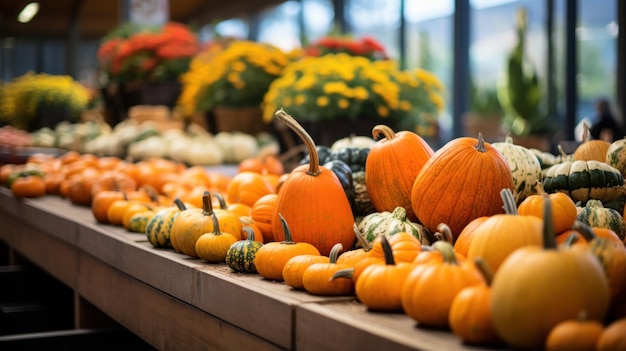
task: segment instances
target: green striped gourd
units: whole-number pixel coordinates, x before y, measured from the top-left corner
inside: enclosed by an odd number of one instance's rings
[[[620,213],[613,209],[604,207],[601,201],[595,200],[589,200],[584,207],[580,209],[577,216],[577,220],[592,227],[598,227],[611,229],[613,231],[623,240],[626,235],[626,223]]]
[[[156,248],[171,248],[170,233],[173,224],[180,212],[186,209],[185,205],[178,198],[175,201],[176,206],[169,207],[158,211],[147,223],[145,231],[149,242]]]
[[[626,177],[626,137],[615,141],[610,145],[607,151],[606,158],[606,163],[620,171],[621,175]]]
[[[135,213],[130,219],[128,231],[136,233],[145,233],[147,224],[153,216],[154,216],[155,212],[151,210]]]
[[[259,242],[255,241],[254,232],[251,227],[245,226],[243,228],[247,235],[246,239],[237,241],[231,245],[227,252],[225,262],[233,271],[244,273],[256,273],[256,268],[254,262],[257,251],[264,245]]]
[[[407,232],[411,234],[423,243],[428,244],[427,239],[428,236],[424,234],[425,229],[422,225],[412,222],[407,217],[407,213],[404,207],[398,206],[391,212],[385,211],[372,213],[364,217],[359,223],[357,227],[359,234],[371,245],[377,237],[382,235],[391,236],[399,232]]]
[[[606,162],[576,160],[578,161],[566,162],[552,166],[546,173],[546,177],[543,181],[543,188],[547,193],[562,192],[569,194],[575,202],[579,201],[584,204],[591,199],[599,200],[603,202],[609,202],[616,198],[623,191],[624,179],[621,173],[616,169],[610,166]]]
[[[541,166],[536,156],[531,151],[524,147],[513,143],[513,139],[509,136],[502,142],[492,143],[492,146],[498,150],[504,157],[507,161],[511,170],[513,178],[514,186],[513,194],[514,198],[519,205],[527,196],[534,194],[537,182],[541,181]]]

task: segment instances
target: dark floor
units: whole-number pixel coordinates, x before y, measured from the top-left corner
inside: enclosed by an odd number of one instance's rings
[[[154,350],[152,346],[146,343],[141,339],[112,320],[107,327],[91,329],[74,329],[74,294],[72,290],[23,258],[10,259],[10,251],[6,244],[0,241],[0,350],[6,351],[44,349],[48,351],[62,351],[85,350],[95,351],[106,350],[131,350],[135,351]]]

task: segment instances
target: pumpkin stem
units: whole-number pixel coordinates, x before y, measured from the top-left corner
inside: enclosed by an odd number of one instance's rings
[[[544,199],[543,218],[544,218],[543,225],[543,233],[544,249],[557,249],[557,244],[554,229],[552,214],[552,201],[548,195],[543,195]]]
[[[585,122],[583,122],[583,128],[582,143],[584,143],[588,140],[589,132],[589,127],[587,123]]]
[[[510,144],[514,144],[512,136],[510,134],[508,135],[507,135],[505,139],[505,143]]]
[[[343,251],[343,245],[340,243],[336,243],[331,249],[331,250],[329,254],[329,260],[331,264],[336,264],[336,262],[338,258],[340,252]]]
[[[221,233],[218,219],[216,214],[213,211],[210,213],[213,225],[213,233],[216,235],[221,235]]]
[[[579,239],[578,235],[574,232],[572,232],[566,239],[563,244],[564,246],[569,248],[570,247],[576,243]]]
[[[316,146],[312,138],[306,131],[293,117],[287,114],[282,108],[275,113],[275,117],[280,120],[286,123],[291,130],[295,132],[298,136],[304,143],[307,149],[309,156],[309,168],[307,174],[314,176],[320,175],[319,162],[319,158],[317,153]]]
[[[477,257],[473,260],[477,268],[483,277],[487,285],[487,286],[491,286],[494,274],[493,271],[486,261],[484,261],[481,257]]]
[[[344,278],[353,279],[354,269],[353,267],[351,267],[347,268],[341,269],[337,271],[330,277],[330,281],[332,281],[339,278]]]
[[[285,240],[281,243],[286,244],[295,244],[295,242],[293,242],[289,227],[287,222],[282,214],[283,213],[279,213],[279,218],[281,222],[282,228],[284,232]]]
[[[433,235],[435,239],[435,241],[445,241],[452,244],[454,240],[451,230],[448,225],[444,223],[440,223],[437,227],[437,232]]]
[[[210,199],[211,195],[209,191],[205,191],[202,198],[203,210],[202,214],[205,216],[209,216],[210,215],[214,212],[212,203]]]
[[[175,198],[173,202],[175,202],[174,203],[180,211],[183,211],[187,209],[183,201],[179,198]]]
[[[596,234],[594,233],[592,228],[587,224],[581,221],[577,220],[573,223],[571,229],[576,231],[580,233],[584,238],[587,242],[589,242],[596,238]]]
[[[361,234],[355,222],[353,225],[353,232],[356,238],[358,245],[362,247],[364,251],[368,252],[369,251],[370,251],[372,247],[371,243],[364,239]]]
[[[389,242],[386,236],[382,234],[381,238],[381,242],[383,250],[385,262],[386,265],[395,265],[395,259],[394,261],[393,251]]]
[[[452,245],[445,241],[437,241],[431,246],[436,250],[440,252],[442,256],[444,262],[448,264],[459,265]]]
[[[535,189],[536,189],[538,195],[545,195],[546,193],[544,189],[541,181],[537,180],[535,185]]]
[[[255,241],[255,235],[254,231],[251,227],[244,225],[242,229],[245,232],[247,240],[254,241]]]
[[[129,201],[129,199],[128,195],[126,191],[122,191],[123,200],[125,201]]]
[[[214,193],[213,195],[218,201],[221,210],[222,209],[227,209],[228,207],[224,198],[220,193]]]
[[[478,137],[478,143],[475,148],[477,151],[482,152],[486,152],[484,137],[482,133],[483,132],[479,132]]]
[[[378,140],[379,134],[382,134],[385,139],[390,140],[394,139],[396,136],[394,131],[389,127],[385,125],[377,125],[373,127],[372,131],[372,135],[375,140]]]
[[[563,159],[563,157],[566,158],[570,156],[564,151],[563,147],[559,144],[558,143],[557,148],[558,150],[560,155]]]
[[[500,194],[503,202],[505,213],[511,215],[518,215],[518,213],[515,199],[512,192],[509,188],[506,188],[501,190]]]

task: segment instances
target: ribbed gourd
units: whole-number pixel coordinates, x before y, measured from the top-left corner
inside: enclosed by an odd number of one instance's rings
[[[547,193],[564,192],[568,194],[575,202],[579,201],[584,204],[591,199],[599,200],[603,202],[607,202],[611,201],[620,195],[623,191],[624,179],[620,171],[610,166],[606,163],[592,160],[588,161],[577,160],[579,161],[565,162],[553,166],[549,168],[543,181],[543,188]]]
[[[492,146],[498,150],[504,157],[507,161],[511,169],[514,184],[513,195],[517,204],[521,203],[525,198],[535,193],[535,184],[541,180],[541,166],[536,156],[523,146],[514,144],[512,137],[508,136],[504,142],[500,142],[492,143]]]

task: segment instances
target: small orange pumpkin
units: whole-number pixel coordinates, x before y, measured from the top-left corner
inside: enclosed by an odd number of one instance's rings
[[[567,320],[559,323],[550,331],[546,340],[545,347],[545,351],[557,351],[596,350],[596,345],[604,330],[603,324],[595,320],[587,320],[584,309],[579,315],[578,319]]]
[[[612,322],[606,327],[600,337],[596,346],[596,350],[601,351],[605,351],[626,350],[626,318],[622,318]]]
[[[312,255],[298,255],[288,260],[283,269],[282,274],[285,284],[295,289],[304,290],[302,279],[304,272],[308,267],[315,263],[327,263],[331,260],[328,256],[316,255]]]
[[[338,264],[337,259],[339,254],[343,249],[342,245],[338,243],[331,249],[328,262],[314,263],[304,270],[302,277],[302,285],[307,292],[314,295],[329,296],[336,296],[351,295],[354,291],[354,285],[352,280],[346,279],[333,280],[332,277],[337,271],[349,267],[344,264]]]
[[[570,196],[562,192],[557,192],[548,195],[552,201],[553,207],[552,220],[554,224],[554,228],[557,233],[563,232],[569,229],[577,218],[577,208]],[[521,215],[531,215],[543,219],[543,204],[545,197],[542,195],[546,194],[540,183],[537,183],[536,188],[538,193],[525,198],[518,207],[518,213]]]

